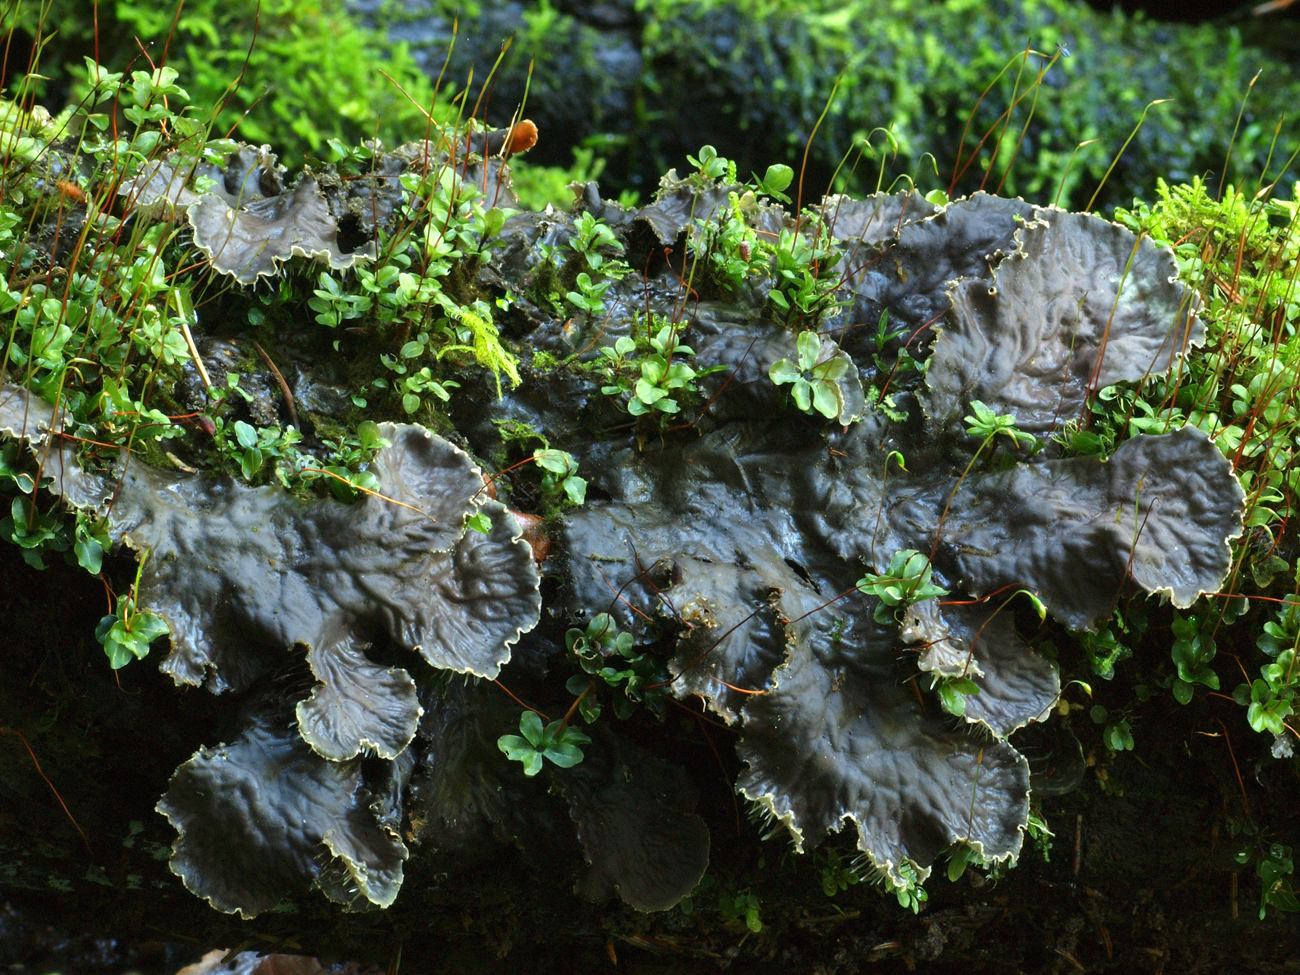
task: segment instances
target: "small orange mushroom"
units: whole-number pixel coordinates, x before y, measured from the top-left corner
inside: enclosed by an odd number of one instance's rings
[[[538,135],[537,126],[530,120],[526,119],[518,122],[511,128],[508,152],[512,155],[518,154],[528,151],[537,143]]]

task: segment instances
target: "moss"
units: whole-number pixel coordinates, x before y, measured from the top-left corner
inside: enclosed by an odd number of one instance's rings
[[[0,15],[0,33],[15,25],[23,38],[45,35],[38,71],[51,79],[38,89],[46,100],[78,101],[83,94],[83,56],[100,56],[111,70],[139,69],[135,38],[156,51],[167,48],[167,63],[181,71],[193,105],[221,110],[207,116],[214,134],[230,132],[254,144],[269,143],[282,148],[289,163],[328,153],[328,139],[342,139],[351,143],[377,136],[392,145],[424,134],[425,117],[420,107],[434,105],[433,86],[403,45],[390,44],[348,16],[345,0],[190,0],[178,11],[177,4],[124,0],[94,5],[77,0],[51,0],[21,5]],[[97,12],[99,39],[94,39]]]
[[[544,309],[550,309],[563,293],[560,275],[552,260],[537,264],[530,279],[526,282],[525,289],[526,296],[535,304]]]
[[[739,164],[742,177],[779,159],[795,166],[838,80],[839,89],[813,144],[806,181],[820,193],[843,156],[872,132],[877,151],[886,143],[876,126],[892,127],[898,150],[883,175],[886,186],[900,173],[946,189],[962,145],[966,156],[1018,92],[1024,93],[1039,62],[995,76],[1029,44],[1050,57],[1059,41],[1072,55],[1056,60],[1039,91],[1017,107],[987,185],[993,190],[1008,159],[1015,159],[1002,191],[1050,203],[1065,175],[1061,204],[1085,204],[1149,101],[1163,97],[1175,100],[1153,109],[1106,184],[1101,204],[1126,203],[1163,175],[1177,182],[1222,169],[1241,101],[1259,70],[1232,152],[1234,173],[1256,174],[1264,165],[1275,123],[1300,98],[1300,86],[1284,61],[1246,43],[1235,25],[1180,26],[1095,11],[1070,0],[1006,0],[917,4],[911,0],[652,0],[638,3],[632,42],[626,30],[602,27],[596,18],[551,16],[543,37],[531,30],[551,4],[483,0],[474,19],[464,20],[447,75],[463,80],[472,64],[480,78],[498,54],[500,37],[514,29],[518,40],[496,79],[495,104],[516,105],[534,58],[527,110],[542,132],[535,161],[563,165],[570,144],[601,137],[608,162],[602,186],[652,190],[660,174],[708,141]],[[996,133],[956,187],[959,193],[977,189],[998,139]],[[849,182],[856,192],[876,187],[879,159],[865,159]],[[968,112],[992,82],[966,137],[962,139]],[[1018,150],[1015,143],[1032,103],[1035,115]],[[418,56],[441,58],[445,48],[436,42]],[[450,16],[452,0],[434,4]],[[1071,160],[1076,144],[1094,142]]]
[[[550,448],[549,440],[531,424],[515,419],[508,418],[492,420],[493,424],[497,427],[502,442],[507,448],[513,445],[520,445],[521,451],[524,443],[533,440],[539,441],[543,448]]]
[[[543,375],[555,371],[563,366],[563,362],[546,350],[536,349],[533,353],[529,366],[533,371]]]
[[[300,417],[307,422],[318,438],[324,440],[337,440],[352,433],[355,428],[355,423],[340,422],[337,418],[327,413],[315,412],[301,412]]]

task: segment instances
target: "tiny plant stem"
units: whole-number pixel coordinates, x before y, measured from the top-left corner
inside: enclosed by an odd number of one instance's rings
[[[536,463],[535,457],[527,457],[511,465],[486,479],[483,487],[473,496],[477,499],[482,494],[501,477],[510,472],[531,463]]]
[[[857,156],[844,183],[845,188],[851,181],[858,165],[863,157],[863,144],[855,141],[842,155],[828,182],[828,193],[834,193],[837,180],[842,169],[847,160],[856,150]],[[837,214],[839,204],[837,203]]]
[[[980,95],[969,114],[958,144],[958,150],[954,165],[953,174],[946,194],[951,197],[958,181],[965,171],[965,167],[961,167],[963,148],[973,122],[980,106],[993,87],[1016,59],[1022,55],[1017,55],[1006,62],[998,73],[989,83]],[[978,146],[972,153],[972,158],[978,151]]]
[[[979,780],[982,769],[982,763],[984,755],[984,748],[981,747],[978,754],[976,764],[968,824],[967,834],[966,839],[968,843],[972,841],[971,834],[973,829],[973,825]]]
[[[182,319],[181,324],[181,331],[207,393],[211,394],[212,384],[204,363],[199,353],[187,322]]]
[[[1018,589],[1003,600],[995,610],[979,627],[971,639],[961,677],[966,678],[973,659],[974,649],[983,631],[992,620],[1022,591]]]
[[[737,687],[712,675],[707,675],[713,680],[727,688],[738,693],[750,695],[764,695],[770,692],[766,689],[762,690],[754,690]]]
[[[0,727],[0,733],[12,734],[20,739],[28,753],[38,774],[47,785],[81,837],[88,853],[94,854],[87,836],[73,816],[56,788],[44,772],[27,738],[19,732],[11,728],[5,727]]]
[[[1139,525],[1137,517],[1140,513],[1140,499],[1142,486],[1146,476],[1144,472],[1138,483],[1134,500],[1134,529],[1127,561],[1125,567],[1125,572],[1110,608],[1111,615],[1118,607],[1119,602],[1123,595],[1125,584],[1131,579],[1134,559],[1138,542],[1146,526],[1147,522],[1158,504],[1159,498],[1149,506]]]
[[[883,181],[883,176],[885,169],[890,157],[886,151],[884,145],[882,148],[875,189],[879,194]],[[893,150],[895,159],[897,155],[897,144],[892,132],[887,129],[880,129],[886,137],[886,145]]]
[[[532,707],[525,703],[505,686],[498,678],[491,681],[504,692],[513,700],[527,711],[530,711],[538,715],[544,720],[550,722],[549,716],[540,710]]]
[[[603,570],[595,561],[593,556],[592,562],[593,566],[601,576],[604,583],[615,595],[606,612],[613,608],[614,603],[621,602],[627,606],[630,610],[648,622],[652,621],[651,617],[630,602],[624,594],[624,590],[634,582],[637,577],[630,579],[621,586],[615,587]]]
[[[1123,144],[1103,176],[1101,181],[1086,206],[1082,209],[1086,212],[1091,212],[1097,198],[1112,172],[1115,168],[1126,149],[1141,127],[1151,107],[1174,101],[1174,99],[1155,99],[1145,107],[1138,122]]]
[[[812,144],[819,128],[829,111],[844,76],[843,70],[837,77],[823,109],[806,142],[800,169],[799,181],[796,196],[796,214],[795,235],[799,233],[801,226],[803,190],[806,167]]]
[[[1251,812],[1248,798],[1240,771],[1226,726],[1217,716],[1215,720],[1222,730],[1224,738],[1239,786],[1243,800],[1244,810],[1248,820],[1253,819]]]
[[[741,824],[739,805],[736,796],[737,790],[731,787],[731,778],[722,759],[705,726],[707,719],[697,712],[693,711],[673,698],[668,698],[699,721],[700,731],[713,754],[720,770],[726,787],[726,791],[731,795],[733,804],[737,837],[743,836]],[[717,723],[708,720],[708,723]]]
[[[1021,101],[1028,96],[1028,91],[1013,100],[1004,111],[993,123],[980,140],[972,154],[954,180],[954,186],[957,178],[958,180],[974,162],[980,150],[996,128],[998,124],[1005,119],[1009,119],[1010,115]],[[995,146],[993,157],[990,161],[989,168],[991,170],[995,161],[997,150]],[[1028,53],[1044,56],[1040,52],[1029,50]],[[1056,59],[1055,56],[1047,67],[1049,68]],[[984,185],[982,181],[981,187]],[[1060,52],[1058,51],[1058,58]],[[952,191],[950,189],[950,196]]]
[[[1004,186],[1025,139],[1030,125],[1036,112],[1037,103],[1042,89],[1042,80],[1051,65],[1050,63],[1041,69],[1033,85],[1033,99],[1017,140],[1015,148],[1005,167],[1001,178],[995,190],[995,195],[1001,195]]]
[[[686,622],[668,597],[659,586],[655,584],[651,575],[651,570],[658,567],[667,558],[658,560],[651,565],[651,569],[647,569],[643,565],[639,555],[629,541],[629,547],[632,547],[634,559],[638,568],[637,578],[641,579],[651,588],[657,599],[666,609],[670,615],[687,629],[693,628]]]
[[[1028,43],[1020,56],[1010,101],[1006,110],[990,129],[990,132],[996,129],[1001,122],[1001,130],[993,144],[993,151],[980,184],[980,190],[984,190],[988,177],[992,173],[1006,133],[1010,126],[1013,112],[1019,101],[1019,91],[1024,69],[1028,62],[1031,47]]]
[[[166,64],[171,42],[175,34],[176,28],[185,4],[185,0],[178,0],[177,6],[163,48],[162,53],[158,62],[160,67]]]
[[[1240,104],[1238,114],[1225,156],[1225,160],[1219,183],[1218,191],[1216,195],[1216,200],[1221,200],[1227,172],[1236,138],[1239,132],[1241,122],[1247,102],[1253,90],[1255,84],[1263,70],[1262,67],[1252,78],[1248,84],[1247,91]]]
[[[138,606],[140,581],[151,550],[147,547],[142,550],[137,567],[135,579],[130,590],[127,604],[128,610],[126,617],[123,621],[125,629],[130,633],[132,624],[136,615],[139,611]]]
[[[589,681],[588,685],[583,691],[572,703],[562,719],[557,733],[561,735],[567,727],[574,714],[576,713],[581,703],[592,691],[594,684]]]
[[[881,481],[881,500],[869,550],[872,567],[876,567],[875,552],[875,546],[886,501],[886,494],[885,489],[887,482],[890,460],[895,460],[902,471],[907,472],[903,455],[898,451],[891,451],[885,460]]]
[[[252,35],[239,73],[231,84],[227,87],[223,97],[214,110],[210,120],[210,124],[215,124],[216,119],[229,103],[241,86],[258,38],[262,0],[258,0],[254,13]],[[114,127],[114,140],[116,143],[116,112],[112,112],[112,116]],[[98,40],[98,33],[96,33],[96,43]]]
[[[711,644],[694,657],[689,663],[667,681],[647,686],[647,690],[657,689],[668,686],[674,683],[689,670],[693,668],[732,634],[751,620],[765,607],[759,606],[723,633]],[[765,693],[751,691],[743,693]]]
[[[968,463],[949,495],[936,528],[935,537],[929,557],[932,564],[940,541],[942,529],[953,499],[985,448],[990,444],[996,435],[996,431],[986,437]]]
[[[477,118],[480,109],[483,105],[485,98],[489,98],[493,87],[493,82],[500,66],[513,43],[514,38],[512,34],[503,42],[498,55],[487,77],[480,88],[480,92],[470,116],[471,120]]]
[[[1080,416],[1080,425],[1084,427],[1089,416],[1093,398],[1097,394],[1111,330],[1127,280],[1136,258],[1145,233],[1138,235],[1131,250],[1119,281],[1116,287],[1115,296],[1105,327],[1099,341],[1094,363],[1087,382],[1087,390]],[[1170,349],[1169,353],[1172,360],[1174,350]],[[1157,357],[1164,352],[1163,346]]]
[[[253,345],[274,375],[284,397],[292,425],[296,429],[300,429],[293,396],[286,380],[271,358],[261,345],[254,341]]]
[[[964,600],[941,600],[939,606],[950,606],[977,605],[986,602],[1008,589],[1016,589],[1018,592],[1023,591],[1028,592],[1015,583],[1010,583],[996,589],[982,597],[976,599]]]
[[[333,472],[319,468],[303,467],[301,472],[319,474],[333,478],[357,491],[413,511],[435,522],[436,520],[433,516],[415,506],[385,495],[379,492],[365,488]]]

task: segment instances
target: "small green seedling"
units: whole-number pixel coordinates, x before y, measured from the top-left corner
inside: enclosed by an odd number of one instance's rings
[[[127,595],[118,598],[116,612],[102,618],[96,629],[96,638],[103,646],[113,669],[119,669],[134,659],[142,659],[146,656],[153,641],[169,633],[168,625],[157,615],[137,610],[133,599]]]
[[[980,865],[983,861],[982,857],[971,847],[963,844],[952,852],[947,868],[947,875],[950,882],[957,882],[964,874],[970,864]]]
[[[557,496],[562,492],[574,505],[581,505],[585,500],[587,483],[584,478],[577,476],[578,462],[571,454],[555,449],[537,449],[533,455],[534,461],[546,472],[543,476],[541,486],[543,493],[549,497]]]
[[[101,572],[103,556],[112,548],[112,541],[108,531],[108,518],[99,516],[91,511],[77,510],[74,537],[73,552],[79,565],[94,576]]]
[[[833,849],[826,852],[826,862],[822,869],[822,888],[827,897],[834,897],[838,892],[845,891],[850,886],[856,885],[861,879],[851,866],[842,862],[841,856]]]
[[[676,414],[682,409],[679,400],[683,395],[698,392],[694,381],[699,377],[727,367],[721,366],[699,373],[686,363],[673,361],[675,356],[694,356],[694,350],[678,341],[678,328],[673,325],[664,325],[649,340],[652,353],[637,359],[635,340],[625,336],[618,339],[613,347],[606,347],[599,350],[604,358],[599,367],[606,383],[601,392],[610,396],[626,395],[628,413],[638,417],[653,413]]]
[[[1123,715],[1112,716],[1106,708],[1100,705],[1094,705],[1090,710],[1090,716],[1094,723],[1104,725],[1103,734],[1103,742],[1109,750],[1116,752],[1134,750],[1134,739],[1132,733],[1132,727],[1128,719]]]
[[[1188,705],[1193,695],[1193,685],[1198,683],[1216,691],[1220,688],[1218,676],[1209,665],[1217,653],[1215,641],[1207,630],[1208,620],[1201,619],[1197,613],[1190,613],[1185,618],[1175,610],[1171,627],[1175,640],[1170,651],[1178,673],[1172,684],[1172,694],[1180,704]]]
[[[769,300],[787,322],[805,320],[814,325],[824,313],[829,313],[842,304],[835,296],[840,277],[830,271],[842,257],[827,235],[818,228],[811,236],[788,229],[782,230],[773,246],[772,287],[768,294]]]
[[[577,275],[575,281],[578,291],[567,291],[566,298],[574,307],[586,313],[591,317],[597,317],[603,314],[605,310],[604,295],[613,282],[593,282],[589,274],[584,271]]]
[[[1291,847],[1278,844],[1270,844],[1267,849],[1244,848],[1235,855],[1236,862],[1247,866],[1254,860],[1257,874],[1261,882],[1261,896],[1259,912],[1259,919],[1264,920],[1268,906],[1286,912],[1300,912],[1300,902],[1293,887],[1287,880],[1293,873],[1294,867]]]
[[[792,200],[782,192],[791,185],[794,175],[792,168],[783,164],[773,164],[767,169],[763,178],[757,182],[756,192],[788,204]]]
[[[612,616],[602,613],[589,620],[586,629],[570,628],[566,635],[566,644],[586,674],[599,679],[610,688],[622,688],[624,693],[613,698],[614,713],[621,719],[629,718],[638,704],[642,704],[662,717],[664,695],[670,682],[666,672],[657,660],[635,649],[632,633],[619,630]],[[589,723],[600,713],[595,695],[583,699],[583,717]],[[589,685],[589,678],[574,674],[567,685],[570,693],[581,694]]]
[[[971,400],[970,405],[974,415],[964,416],[969,435],[983,439],[985,446],[989,445],[999,435],[1003,435],[1012,440],[1015,445],[1024,445],[1030,448],[1036,448],[1039,442],[1032,434],[1018,429],[1014,415],[1008,414],[999,415],[981,401]]]
[[[895,610],[903,606],[948,594],[947,590],[931,582],[932,570],[928,557],[916,550],[908,549],[895,553],[884,575],[866,573],[857,583],[857,589],[865,594],[877,597],[881,601],[875,611],[876,622],[887,623],[893,620]]]
[[[1277,658],[1284,650],[1300,648],[1300,597],[1289,595],[1284,600],[1276,615],[1276,619],[1264,623],[1263,632],[1256,640],[1258,648],[1269,657]],[[0,467],[0,477],[4,473]]]
[[[561,768],[569,768],[581,762],[584,756],[580,746],[590,743],[590,738],[561,720],[554,721],[543,727],[541,717],[534,711],[525,711],[521,716],[519,727],[523,737],[512,735],[505,735],[498,739],[498,746],[508,759],[521,762],[526,776],[533,777],[542,769],[544,758]]]
[[[574,252],[583,256],[589,269],[593,272],[605,273],[617,279],[623,277],[628,269],[622,262],[609,262],[611,266],[606,267],[607,258],[599,252],[602,247],[621,254],[624,250],[610,226],[587,211],[577,217],[574,222],[574,233],[567,243]]]
[[[936,691],[944,710],[955,716],[964,716],[967,698],[980,692],[978,685],[971,679],[964,677],[946,677],[936,674],[932,676],[931,689]]]
[[[844,399],[838,381],[847,374],[851,366],[844,358],[832,356],[819,363],[821,340],[816,331],[801,332],[797,339],[798,363],[785,358],[775,361],[769,371],[769,376],[776,385],[792,384],[791,395],[797,407],[805,413],[812,413],[814,409],[829,419],[838,418],[844,410]]]
[[[20,454],[20,447],[17,442],[11,441],[0,446],[0,488],[6,488],[6,482],[11,482],[15,488],[24,494],[31,494],[35,487],[35,480],[32,475],[21,469]]]
[[[62,552],[68,549],[65,524],[56,514],[39,512],[30,496],[20,495],[12,500],[10,508],[11,514],[0,520],[0,536],[20,547],[24,560],[35,569],[44,569],[43,552],[49,551]]]
[[[921,885],[919,874],[914,865],[904,860],[898,866],[898,870],[904,881],[900,884],[895,884],[892,888],[901,907],[911,909],[914,914],[919,913],[921,907],[928,899],[928,895]]]
[[[666,325],[649,341],[655,351],[641,362],[641,376],[637,381],[628,405],[629,413],[637,417],[655,410],[673,414],[680,410],[680,405],[672,394],[678,391],[693,391],[696,373],[688,364],[671,362],[674,355],[694,355],[694,350],[677,342],[676,329]]]
[[[710,145],[703,145],[699,151],[699,157],[687,155],[688,162],[697,169],[693,177],[702,183],[711,180],[717,180],[727,175],[729,168],[729,162],[726,158],[718,156],[716,149]]]
[[[1116,664],[1132,656],[1132,649],[1119,641],[1109,624],[1102,627],[1095,633],[1084,631],[1077,634],[1085,651],[1091,672],[1097,676],[1107,680],[1114,679]]]
[[[119,597],[115,611],[101,619],[96,629],[96,638],[103,645],[112,669],[119,669],[134,659],[143,659],[148,653],[152,642],[170,632],[166,623],[160,616],[138,610],[135,598],[144,566],[149,556],[149,549],[142,553],[137,569],[136,578],[129,594]]]
[[[743,921],[750,932],[757,933],[761,932],[763,927],[760,915],[760,903],[758,897],[750,893],[741,893],[734,896],[722,894],[719,899],[719,908],[724,921],[731,922]]]
[[[1270,732],[1276,735],[1283,735],[1286,731],[1285,719],[1295,713],[1295,702],[1300,690],[1300,668],[1296,664],[1296,652],[1291,648],[1279,654],[1276,660],[1260,668],[1261,677],[1250,684],[1241,684],[1234,691],[1234,699],[1240,704],[1248,708],[1247,719],[1252,729],[1258,732]]]

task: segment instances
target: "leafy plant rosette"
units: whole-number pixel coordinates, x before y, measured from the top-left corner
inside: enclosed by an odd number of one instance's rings
[[[542,768],[544,760],[552,763],[561,768],[570,768],[583,760],[583,753],[580,746],[590,744],[591,738],[562,721],[554,721],[544,726],[540,717],[534,711],[524,711],[521,717],[519,727],[522,737],[515,735],[502,736],[498,741],[498,746],[509,760],[522,762],[524,774],[530,777],[535,776]]]
[[[820,337],[813,331],[800,332],[797,340],[798,356],[797,363],[785,358],[776,361],[768,373],[775,385],[791,385],[791,396],[796,406],[805,413],[817,412],[827,418],[839,418],[844,412],[844,398],[839,383],[853,368],[852,360],[834,355],[823,359]]]

